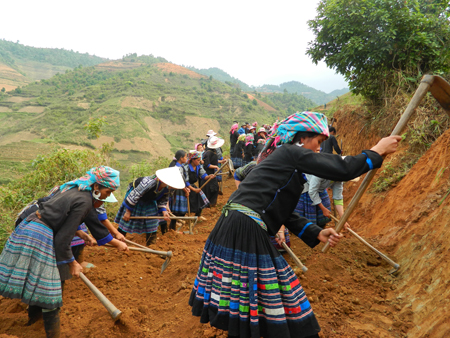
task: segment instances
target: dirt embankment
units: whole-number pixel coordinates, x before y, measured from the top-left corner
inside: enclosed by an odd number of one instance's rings
[[[380,194],[366,193],[361,200],[358,207],[348,222],[363,235],[374,240],[381,248],[385,248],[401,266],[400,274],[396,278],[398,288],[388,293],[388,299],[402,299],[406,305],[401,309],[400,314],[413,313],[412,319],[414,324],[408,332],[408,337],[450,337],[450,318],[449,259],[450,241],[448,237],[450,229],[450,196],[446,196],[450,190],[450,130],[447,130],[420,159],[403,179],[393,188],[386,193]],[[338,133],[344,137],[344,146],[352,155],[375,144],[379,137],[376,129],[369,132],[360,132],[363,125],[354,114],[338,114]],[[408,154],[406,145],[401,145],[399,152],[387,158],[385,162],[393,159],[394,165],[401,166]],[[348,197],[352,196],[356,189],[356,185],[350,187]]]

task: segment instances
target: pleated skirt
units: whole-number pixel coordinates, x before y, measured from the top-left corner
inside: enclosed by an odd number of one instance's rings
[[[189,302],[194,316],[199,316],[202,323],[209,323],[219,329],[228,331],[229,335],[244,338],[277,337],[282,338],[311,336],[319,332],[320,328],[303,289],[293,270],[272,244],[266,231],[247,216],[237,211],[229,211],[227,217],[222,215],[209,237],[204,248],[202,257]]]
[[[54,246],[53,245],[53,231],[34,215],[30,215],[27,219],[21,222],[8,239],[4,248],[0,256],[0,295],[7,298],[21,299],[24,303],[41,307],[47,309],[52,309],[63,306],[60,274],[56,263]]]
[[[159,223],[159,220],[150,219],[150,220],[141,219],[125,221],[122,218],[126,211],[126,207],[122,204],[118,211],[116,216],[114,222],[118,224],[120,229],[128,233],[135,233],[139,234],[146,233],[153,233],[157,231]],[[158,216],[158,211],[157,202],[154,200],[147,201],[139,200],[131,213],[131,216]],[[129,188],[126,194],[124,199],[126,199],[130,192],[131,192],[132,188]]]
[[[326,224],[332,220],[324,216],[322,211],[318,205],[312,205],[312,201],[307,191],[301,195],[297,205],[294,211],[301,216],[306,218],[310,221],[324,228]],[[327,209],[331,210],[331,204],[329,196],[326,190],[319,194],[323,204]]]

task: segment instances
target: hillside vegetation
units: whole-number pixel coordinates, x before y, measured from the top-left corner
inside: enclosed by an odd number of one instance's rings
[[[333,100],[337,97],[345,94],[350,91],[347,87],[339,90],[335,90],[329,93],[328,94],[322,91],[315,89],[300,82],[296,81],[289,81],[291,82],[286,82],[279,85],[272,85],[266,84],[261,86],[254,89],[259,92],[270,93],[292,93],[301,95],[311,100],[317,105],[322,105],[329,102]]]
[[[252,99],[238,88],[207,77],[201,76],[183,67],[168,63],[163,58],[130,54],[121,60],[108,62],[92,67],[80,67],[60,73],[49,79],[35,82],[0,95],[0,153],[2,157],[0,169],[10,167],[15,169],[3,173],[2,182],[17,178],[27,167],[35,154],[49,152],[56,146],[74,149],[97,148],[106,142],[118,161],[124,165],[154,159],[160,156],[170,157],[178,149],[189,149],[211,129],[218,130],[227,141],[228,130],[233,120],[269,123],[293,110],[306,110],[312,103],[301,97],[294,98],[285,96],[285,100],[276,100],[276,107],[261,106],[256,99]],[[97,136],[89,132],[101,123],[101,131]]]
[[[18,42],[13,42],[4,40],[0,40],[0,89],[4,88],[8,91],[27,84],[36,80],[47,79],[60,72],[80,66],[92,66],[103,62],[107,59],[87,54],[62,49],[48,48],[36,48],[23,45]]]

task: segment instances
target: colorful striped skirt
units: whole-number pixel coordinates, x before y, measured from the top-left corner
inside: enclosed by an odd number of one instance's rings
[[[278,251],[284,252],[285,250],[282,246],[277,243],[276,238],[275,236],[270,236],[271,243],[273,244]],[[290,241],[289,231],[286,227],[284,232],[285,238],[285,242],[288,247],[290,247],[291,244]]]
[[[234,157],[236,158],[231,158],[234,168],[235,169],[236,169],[242,166],[242,158]]]
[[[24,303],[41,307],[47,309],[54,309],[62,306],[62,294],[60,274],[56,263],[54,246],[53,245],[53,231],[48,227],[33,214],[19,224],[7,241],[5,246],[0,256],[0,295],[7,298],[21,299]]]
[[[188,207],[187,198],[184,190],[175,190],[174,195],[170,198],[169,202],[170,210],[174,213],[185,215],[188,211]]]
[[[219,193],[219,186],[217,178],[213,178],[204,186],[202,190],[210,203],[211,206],[215,206],[217,202],[217,200]],[[202,180],[202,184],[206,183],[206,180]]]
[[[129,220],[128,222],[124,221],[122,217],[125,213],[127,209],[122,204],[115,218],[114,222],[119,224],[119,228],[125,232],[130,233],[136,233],[140,234],[145,233],[152,233],[156,232],[158,228],[159,220],[151,219],[144,220],[146,219]],[[140,200],[135,206],[132,212],[131,211],[131,216],[157,216],[158,212],[157,201],[153,200],[145,202]],[[130,192],[131,192],[132,188],[129,188],[126,194],[124,199],[126,199]]]
[[[312,205],[312,201],[307,191],[301,195],[295,210],[296,214],[297,213],[301,216],[306,218],[310,221],[322,227],[326,227],[324,226],[332,220],[324,216],[322,211],[318,205]],[[331,206],[330,199],[326,190],[319,194],[323,204],[327,209],[331,210]]]
[[[222,215],[209,237],[205,245],[199,269],[189,301],[194,316],[200,316],[200,323],[208,323],[221,330],[227,330],[230,336],[237,336],[241,338],[280,337],[307,337],[318,333],[320,329],[303,289],[292,269],[271,243],[267,232],[249,217],[239,211],[229,210],[227,216]]]

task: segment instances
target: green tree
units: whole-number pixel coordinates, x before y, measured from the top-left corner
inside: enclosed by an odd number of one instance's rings
[[[3,94],[6,90],[4,86],[1,90],[1,91]]]
[[[317,9],[316,19],[308,21],[309,26],[316,36],[315,40],[309,43],[307,53],[316,64],[323,59],[330,68],[344,75],[354,93],[361,94],[367,98],[375,100],[382,98],[383,89],[393,84],[394,76],[399,70],[411,81],[416,81],[423,74],[429,72],[440,73],[450,71],[450,8],[447,1],[439,0],[322,0]]]
[[[102,116],[104,117],[94,118],[89,118],[89,120],[87,124],[85,124],[84,128],[87,132],[88,133],[88,137],[92,139],[97,139],[101,136],[103,126],[107,124],[106,120],[106,116]]]

